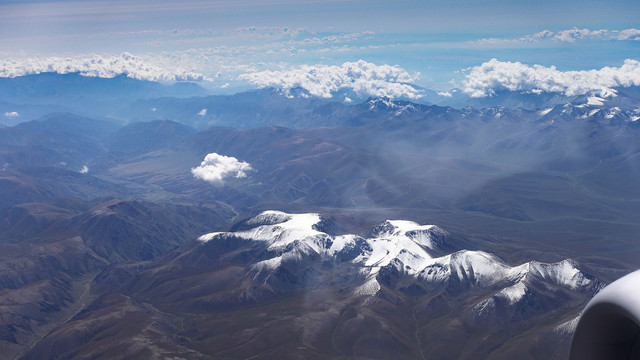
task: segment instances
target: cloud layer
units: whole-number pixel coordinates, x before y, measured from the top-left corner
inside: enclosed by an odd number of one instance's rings
[[[204,75],[179,68],[161,67],[126,52],[118,56],[103,56],[99,55],[72,57],[38,57],[23,59],[0,60],[0,77],[12,77],[49,72],[53,72],[61,74],[74,73],[79,73],[84,76],[111,78],[121,74],[126,74],[132,78],[151,81],[194,81],[207,80]]]
[[[317,65],[305,65],[287,70],[279,71],[263,71],[244,74],[238,77],[260,87],[273,86],[287,90],[297,87],[301,87],[313,95],[328,98],[332,97],[332,93],[344,88],[351,89],[359,95],[398,97],[404,97],[415,99],[422,96],[421,90],[408,83],[417,80],[418,73],[413,76],[403,69],[397,66],[383,65],[378,65],[362,60],[355,62],[346,62],[339,66]]]
[[[640,86],[640,62],[628,58],[621,67],[605,67],[599,70],[577,71],[558,71],[554,66],[548,67],[537,65],[530,66],[519,62],[503,62],[494,58],[489,61],[470,69],[464,81],[464,91],[473,97],[491,96],[497,91],[505,90],[514,91],[549,92],[557,92],[569,96],[588,94],[596,94],[603,97],[615,96],[615,87]]]
[[[246,172],[251,171],[252,169],[249,163],[240,161],[234,157],[230,157],[213,153],[209,153],[204,159],[199,166],[191,169],[192,174],[197,178],[204,180],[214,185],[224,185],[224,180],[231,177],[240,178],[246,177]]]
[[[488,44],[504,44],[527,43],[534,43],[546,40],[565,42],[574,42],[577,40],[631,40],[640,41],[640,29],[631,28],[622,30],[610,30],[606,29],[592,30],[586,28],[582,29],[573,26],[573,28],[554,32],[549,30],[545,30],[518,38],[511,39],[497,38],[487,38],[479,40],[478,42]]]

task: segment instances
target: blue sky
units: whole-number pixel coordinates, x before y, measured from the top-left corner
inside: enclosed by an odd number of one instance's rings
[[[0,4],[0,43],[1,75],[10,76],[21,66],[42,67],[44,63],[65,59],[104,59],[108,62],[126,52],[142,63],[154,67],[145,73],[178,68],[184,72],[202,74],[208,87],[215,89],[233,89],[250,86],[243,74],[267,71],[284,71],[307,64],[337,65],[361,60],[378,65],[398,65],[416,85],[442,90],[462,85],[466,73],[462,70],[478,66],[494,58],[504,62],[519,62],[529,65],[555,66],[559,71],[600,69],[606,66],[619,68],[626,59],[640,60],[640,1],[373,1],[341,0],[327,1],[256,0],[188,1],[5,1]]]

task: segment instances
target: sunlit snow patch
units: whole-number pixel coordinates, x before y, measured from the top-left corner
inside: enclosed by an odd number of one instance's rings
[[[547,114],[553,110],[553,108],[547,108],[542,110],[540,110],[539,113],[542,117],[543,116]]]
[[[520,282],[512,286],[506,288],[500,291],[498,295],[504,297],[508,300],[511,305],[519,301],[526,294],[527,288],[525,284]]]
[[[596,106],[600,106],[604,105],[604,103],[605,99],[596,96],[592,96],[587,99],[587,105]]]

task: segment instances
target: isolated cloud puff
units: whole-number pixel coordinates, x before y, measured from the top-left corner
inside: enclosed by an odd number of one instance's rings
[[[216,185],[224,185],[224,179],[231,177],[240,178],[247,177],[246,173],[252,169],[249,163],[240,161],[234,157],[225,156],[214,153],[209,153],[204,159],[199,166],[191,169],[192,174],[197,178],[201,179]]]
[[[18,117],[19,115],[19,113],[15,111],[11,111],[13,112],[5,112],[4,115],[6,117]]]
[[[129,77],[141,80],[158,81],[195,81],[208,80],[204,75],[178,68],[161,67],[126,52],[118,56],[103,56],[99,55],[72,57],[39,57],[20,59],[0,60],[0,77],[9,77],[9,78],[31,74],[37,74],[47,72],[53,72],[61,74],[74,73],[79,73],[84,76],[110,78],[124,73]]]
[[[605,67],[598,70],[576,71],[559,71],[554,66],[548,67],[537,65],[530,66],[519,62],[503,62],[494,58],[478,66],[470,68],[463,83],[465,92],[474,97],[490,96],[499,90],[542,92],[557,92],[569,96],[588,94],[596,94],[602,97],[616,96],[615,87],[640,86],[640,62],[628,58],[621,67]]]
[[[296,87],[301,87],[313,95],[328,98],[332,97],[332,92],[345,88],[351,89],[359,95],[368,95],[380,97],[405,97],[413,99],[423,96],[422,91],[409,83],[416,80],[419,74],[413,76],[403,69],[397,66],[383,65],[378,65],[361,60],[354,62],[346,62],[339,66],[317,65],[305,65],[287,70],[279,71],[266,71],[254,72],[240,75],[239,78],[261,87],[274,86],[289,90]]]

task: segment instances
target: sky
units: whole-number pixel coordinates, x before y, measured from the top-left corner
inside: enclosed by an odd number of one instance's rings
[[[381,95],[421,96],[403,85],[407,83],[448,93],[452,88],[460,88],[477,96],[485,96],[500,88],[533,90],[568,89],[567,81],[580,81],[591,69],[599,72],[585,82],[585,91],[599,91],[604,94],[609,87],[624,82],[640,86],[637,63],[640,59],[640,1],[472,1],[454,0],[440,1],[316,0],[126,1],[4,1],[0,2],[0,76],[10,77],[46,71],[69,72],[77,71],[92,76],[113,76],[122,71],[141,79],[169,81],[178,80],[198,81],[205,87],[222,93],[263,86],[308,86],[312,95],[325,96],[336,88],[346,86],[360,92]],[[602,73],[612,78],[602,80]]]

